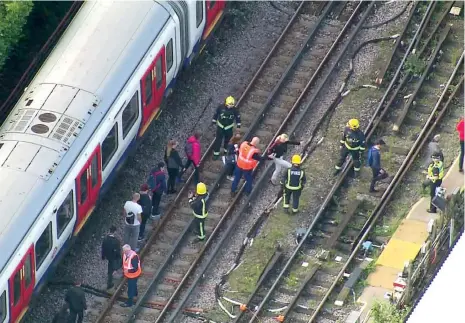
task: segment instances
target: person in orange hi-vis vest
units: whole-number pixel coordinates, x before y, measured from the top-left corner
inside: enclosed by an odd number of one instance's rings
[[[141,274],[141,270],[140,259],[136,252],[132,250],[130,245],[127,244],[123,246],[123,255],[122,259],[123,263],[123,271],[124,275],[127,279],[128,287],[127,294],[128,292],[128,301],[120,306],[124,307],[129,307],[133,306],[133,298],[138,295],[137,288],[137,282],[138,278]]]
[[[239,155],[237,160],[236,167],[234,173],[234,180],[232,184],[231,190],[231,194],[234,195],[240,180],[243,175],[246,181],[245,188],[245,194],[248,195],[252,192],[252,177],[253,171],[259,161],[266,160],[273,160],[275,155],[271,155],[262,157],[260,151],[257,147],[259,145],[260,141],[258,137],[254,137],[251,142],[244,141],[240,146],[239,151]]]

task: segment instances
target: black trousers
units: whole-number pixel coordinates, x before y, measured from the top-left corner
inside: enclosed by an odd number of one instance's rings
[[[300,197],[301,195],[301,190],[290,190],[285,188],[284,190],[283,201],[283,207],[284,209],[288,209],[290,205],[290,200],[292,195],[292,209],[293,213],[298,211]]]
[[[113,273],[119,269],[120,267],[121,269],[121,259],[111,259],[113,260],[108,260],[107,283],[107,288],[111,288],[109,287],[113,285]]]
[[[206,236],[205,233],[205,219],[207,218],[199,218],[195,217],[194,222],[194,232],[200,240],[204,240]]]
[[[168,173],[168,180],[167,187],[168,193],[174,193],[175,191],[176,178],[178,177],[179,173],[179,168],[169,168],[167,169]]]
[[[351,154],[353,162],[353,167],[356,172],[360,171],[361,164],[360,159],[360,151],[358,150],[350,150],[344,145],[343,145],[340,151],[340,159],[335,168],[338,170],[342,169],[342,167],[348,155]]]
[[[161,199],[163,193],[161,192],[154,192],[152,198],[152,215],[160,215],[159,206]]]
[[[233,128],[231,128],[227,130],[223,130],[223,128],[217,127],[216,136],[216,138],[213,147],[213,151],[216,156],[220,155],[220,150],[222,142],[223,144],[224,150],[225,155],[227,152],[227,147],[230,140],[233,134]],[[224,143],[223,143],[223,139],[224,139]]]
[[[372,191],[376,188],[375,187],[376,182],[384,179],[388,177],[388,173],[383,170],[384,169],[372,168],[372,178],[370,186],[370,191]]]
[[[151,214],[146,214],[142,213],[141,218],[142,216],[139,232],[139,238],[143,238],[144,236],[146,224],[150,215]]]
[[[194,180],[195,184],[198,184],[200,180],[199,179],[199,168],[195,166],[194,162],[191,160],[189,158],[184,166],[184,169],[186,170],[190,167],[191,163],[194,168]],[[181,178],[185,171],[180,171],[179,178]]]
[[[76,317],[77,319],[77,323],[82,323],[83,321],[83,317],[84,315],[83,310],[79,311],[75,311],[72,309],[71,308],[69,314],[68,319],[68,323],[76,323]]]
[[[465,147],[464,146],[464,141],[460,141],[460,149],[459,166],[459,170],[463,170],[464,156],[464,151]]]
[[[440,187],[442,183],[442,179],[440,180],[436,180],[435,182],[431,181],[430,182],[429,184],[430,188],[430,209],[432,212],[436,212],[437,210],[436,205],[435,207],[432,203],[432,201],[436,194],[436,188]]]

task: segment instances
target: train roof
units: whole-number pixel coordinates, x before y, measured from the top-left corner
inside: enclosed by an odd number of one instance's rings
[[[0,204],[0,271],[3,271],[10,258],[62,181],[111,107],[116,98],[144,57],[170,17],[169,13],[155,1],[93,1],[85,2],[32,82],[0,129]]]

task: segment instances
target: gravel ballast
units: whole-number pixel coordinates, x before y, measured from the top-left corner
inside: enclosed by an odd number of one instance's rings
[[[195,120],[199,120],[196,130],[203,132],[201,143],[204,148],[208,146],[214,135],[211,119],[214,109],[228,95],[239,97],[289,20],[296,4],[292,2],[279,2],[275,7],[266,2],[242,2],[233,4],[223,23],[201,57],[178,80],[176,88],[159,119],[150,127],[144,140],[133,157],[129,159],[113,184],[109,192],[101,201],[73,247],[60,264],[53,276],[53,280],[68,281],[80,280],[84,284],[105,290],[107,266],[106,262],[102,261],[100,251],[102,238],[108,232],[110,225],[116,225],[118,229],[117,235],[122,238],[123,219],[120,215],[122,206],[146,179],[149,170],[158,162],[162,160],[165,144],[168,139],[175,138],[182,144],[193,129]],[[49,322],[62,304],[66,289],[46,286],[25,317],[25,323]],[[202,115],[201,115],[210,98],[212,102]]]

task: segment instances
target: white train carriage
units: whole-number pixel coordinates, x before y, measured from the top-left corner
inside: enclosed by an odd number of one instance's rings
[[[85,2],[74,19],[3,125],[0,130],[0,323],[20,321],[27,309],[32,296],[39,291],[49,271],[56,263],[86,222],[95,207],[98,198],[138,137],[142,136],[159,111],[164,97],[169,93],[178,73],[203,47],[206,40],[223,15],[225,2],[205,1],[192,2],[120,1]]]

